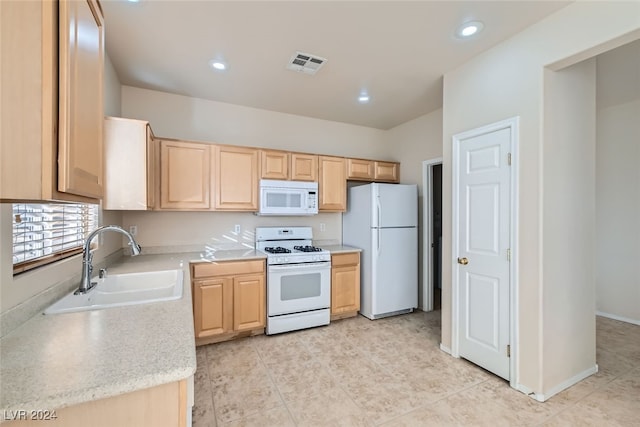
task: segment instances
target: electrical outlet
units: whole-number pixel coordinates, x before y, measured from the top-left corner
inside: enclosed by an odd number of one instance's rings
[[[241,230],[241,228],[240,224],[236,224],[234,227],[234,233],[236,234],[240,234]]]
[[[327,229],[326,228],[325,223],[320,223],[320,231],[323,232]]]
[[[129,231],[132,236],[136,236],[137,234],[137,227],[136,225],[132,225],[129,227]]]

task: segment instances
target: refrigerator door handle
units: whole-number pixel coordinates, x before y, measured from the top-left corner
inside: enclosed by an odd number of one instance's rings
[[[381,215],[381,211],[380,200],[379,195],[376,200],[377,214],[377,254],[381,253],[380,252],[380,233]]]

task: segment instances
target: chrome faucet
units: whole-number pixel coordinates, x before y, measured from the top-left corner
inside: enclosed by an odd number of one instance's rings
[[[92,261],[93,255],[90,249],[90,245],[93,238],[102,232],[108,230],[118,231],[128,237],[129,241],[128,245],[131,247],[132,256],[136,256],[140,254],[141,248],[130,233],[118,226],[114,225],[106,225],[98,228],[91,233],[90,233],[85,242],[83,250],[82,271],[81,281],[78,289],[73,294],[83,294],[87,292],[95,286],[98,282],[91,282],[91,278],[93,270]]]

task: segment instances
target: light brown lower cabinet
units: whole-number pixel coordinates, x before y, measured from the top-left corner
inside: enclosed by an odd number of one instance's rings
[[[25,410],[23,419],[19,419],[24,414],[17,412],[5,413],[4,420],[8,417],[16,418],[16,421],[9,421],[2,426],[40,426],[83,427],[87,426],[98,427],[187,427],[187,411],[192,410],[188,405],[187,379],[102,399],[95,400],[59,409]]]
[[[194,326],[196,341],[196,345],[200,345],[232,339],[239,336],[246,336],[264,333],[266,318],[266,295],[265,264],[264,260],[253,260],[206,263],[192,263],[191,268],[193,296]]]
[[[353,253],[333,254],[331,258],[332,266],[331,289],[331,319],[334,320],[343,318],[356,316],[360,306],[360,252],[351,252]]]

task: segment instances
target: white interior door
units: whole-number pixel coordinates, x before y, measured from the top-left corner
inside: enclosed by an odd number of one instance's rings
[[[459,355],[506,379],[510,379],[510,367],[508,349],[510,338],[510,229],[511,184],[510,157],[512,127],[503,128],[459,139],[454,159],[456,163],[455,213],[457,217],[457,237],[454,233],[457,262],[454,278],[457,282],[458,316],[458,351]]]

